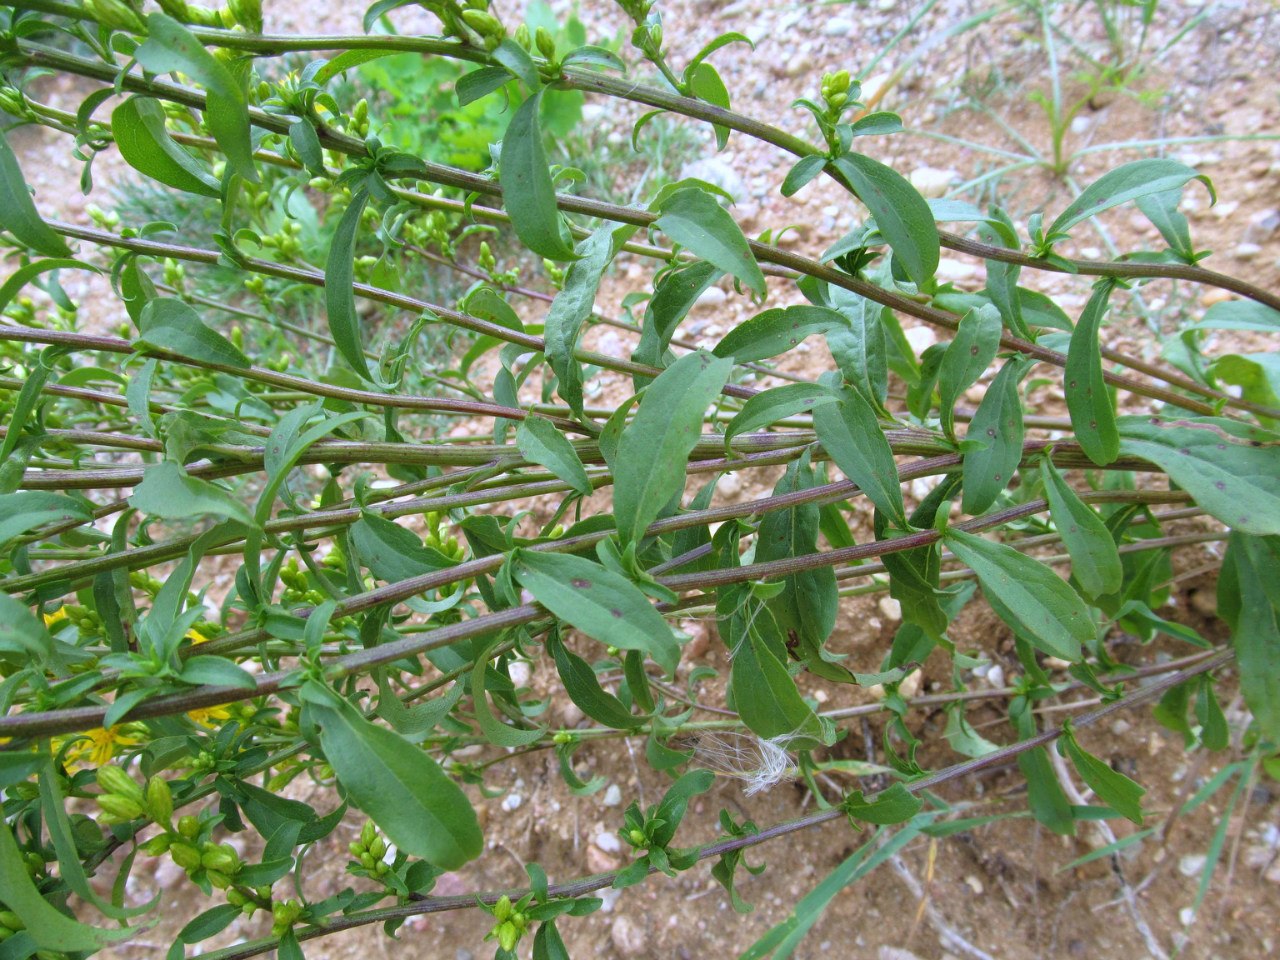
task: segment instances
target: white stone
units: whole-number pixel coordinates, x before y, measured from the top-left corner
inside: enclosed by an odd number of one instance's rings
[[[508,666],[508,674],[513,684],[517,687],[524,687],[529,684],[531,677],[531,665],[526,661],[513,661]]]
[[[694,309],[704,309],[717,307],[723,305],[727,298],[725,291],[715,286],[710,286],[695,300]]]
[[[829,20],[823,28],[823,33],[828,36],[835,37],[843,37],[848,35],[856,28],[856,24],[851,19],[840,17],[836,17]]]
[[[945,195],[951,187],[952,183],[959,179],[959,173],[953,169],[944,170],[925,166],[917,168],[911,172],[908,179],[915,188],[926,198],[939,198]]]
[[[1248,242],[1257,244],[1268,239],[1280,229],[1280,209],[1270,208],[1257,212],[1251,216],[1245,230],[1243,239]]]
[[[932,328],[924,326],[910,327],[904,331],[904,336],[914,352],[918,355],[924,352],[929,347],[937,343],[937,335]]]
[[[718,479],[716,483],[716,491],[721,495],[727,497],[731,497],[735,496],[741,492],[742,484],[737,474],[733,472],[729,472]]]
[[[617,784],[611,784],[606,790],[601,801],[603,806],[608,807],[617,807],[621,805],[622,798],[620,789]]]
[[[625,915],[619,915],[614,921],[610,928],[610,939],[619,955],[630,957],[639,956],[645,953],[648,944],[647,939],[648,935],[643,925],[637,923]]]
[[[944,282],[960,283],[972,280],[978,275],[978,269],[974,265],[950,258],[942,258],[939,262],[936,272],[937,279]]]
[[[880,597],[878,606],[883,615],[890,620],[897,621],[901,620],[901,603],[896,599],[888,596]]]
[[[1255,243],[1241,243],[1232,250],[1231,256],[1238,261],[1247,261],[1255,259],[1262,251],[1262,247]]]
[[[507,812],[512,812],[519,808],[523,802],[523,796],[514,792],[507,795],[503,800],[501,804],[502,809]]]
[[[1208,858],[1203,854],[1189,854],[1182,857],[1179,861],[1178,869],[1180,873],[1187,877],[1194,877],[1201,874]]]
[[[612,854],[620,852],[622,848],[620,839],[616,834],[605,831],[601,831],[593,837],[592,842],[597,848],[606,853]]]

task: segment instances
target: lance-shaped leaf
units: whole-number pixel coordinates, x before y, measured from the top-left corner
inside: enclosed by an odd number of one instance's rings
[[[799,305],[766,310],[737,325],[726,334],[713,350],[714,356],[734,359],[738,364],[768,359],[787,352],[810,335],[848,327],[848,323],[842,315],[834,310],[818,306]]]
[[[954,404],[974,384],[995,358],[999,345],[1002,329],[1000,311],[992,305],[984,305],[967,312],[961,321],[955,338],[946,349],[938,369],[938,388],[941,402],[940,411],[942,427],[949,437],[954,435]]]
[[[544,326],[545,354],[559,381],[558,390],[576,414],[582,415],[582,371],[574,355],[583,324],[591,315],[600,281],[606,268],[621,246],[635,231],[636,227],[605,224],[579,245],[577,253],[580,258],[569,267],[562,290],[556,296],[547,314]]]
[[[1000,618],[1016,632],[1045,653],[1071,661],[1080,660],[1082,644],[1095,638],[1096,628],[1088,609],[1076,592],[1049,567],[1011,547],[950,527],[945,534],[945,542],[955,556],[975,572],[987,600]]]
[[[139,317],[139,335],[134,342],[135,348],[146,347],[173,353],[199,361],[241,369],[250,368],[250,361],[230,341],[204,324],[194,309],[184,301],[173,298],[157,298],[146,302]]]
[[[131,505],[146,514],[167,519],[184,519],[211,514],[226,517],[252,527],[254,522],[244,505],[229,493],[207,481],[189,476],[180,464],[170,461],[165,461],[146,468],[142,481],[128,500]]]
[[[1052,519],[1072,560],[1072,573],[1086,595],[1093,599],[1115,591],[1122,581],[1123,571],[1117,546],[1105,524],[1095,511],[1082,501],[1047,457],[1041,463],[1041,473]]]
[[[866,298],[840,288],[831,288],[832,305],[848,322],[843,326],[830,328],[825,335],[827,345],[846,382],[864,394],[878,410],[882,410],[886,401],[888,381],[888,343],[883,318],[886,308]]]
[[[840,396],[821,384],[805,383],[794,383],[766,390],[750,397],[726,428],[725,440],[726,454],[732,456],[731,441],[738,435],[754,431],[788,417],[813,411],[816,407],[836,402]]]
[[[848,180],[857,196],[867,207],[875,219],[876,227],[892,249],[895,258],[902,266],[911,280],[923,288],[930,283],[938,266],[940,255],[940,239],[933,216],[927,202],[909,182],[894,170],[864,155],[850,153],[833,160],[834,165]]]
[[[879,424],[875,410],[861,392],[845,388],[840,404],[819,407],[812,413],[818,437],[828,454],[848,479],[855,483],[877,508],[888,516],[897,526],[905,528],[906,520],[901,490],[891,448]]]
[[[546,647],[553,655],[561,681],[571,700],[588,716],[600,723],[614,729],[631,729],[645,725],[647,717],[632,714],[617,697],[605,691],[600,685],[595,672],[587,661],[568,650],[558,636],[553,633],[546,641]]]
[[[351,529],[351,542],[359,560],[378,579],[392,583],[456,565],[457,560],[425,545],[418,535],[394,522],[366,510]]]
[[[354,294],[354,255],[355,237],[369,196],[367,188],[361,187],[355,191],[335,230],[326,260],[325,281],[325,297],[330,331],[340,354],[355,371],[366,379],[370,379],[370,372],[365,360],[360,318],[356,308]]]
[[[205,123],[227,159],[228,169],[251,182],[259,181],[254,165],[247,101],[240,86],[226,66],[211,54],[189,30],[176,20],[162,13],[152,13],[147,19],[148,39],[133,54],[145,69],[154,73],[181,72],[206,88],[207,105],[204,111]]]
[[[963,485],[962,508],[966,513],[977,514],[987,509],[1007,486],[1021,459],[1024,434],[1022,409],[1018,394],[1018,384],[1035,360],[1022,356],[1009,358],[995,378],[974,415],[966,435],[966,451],[963,463]]]
[[[134,95],[112,111],[111,124],[112,134],[121,155],[130,166],[147,176],[179,191],[215,198],[221,195],[220,183],[199,160],[174,141],[165,128],[165,114],[158,100]]]
[[[614,461],[614,510],[619,533],[624,543],[638,540],[667,504],[683,490],[687,457],[700,437],[705,411],[727,381],[733,362],[700,351],[685,355],[659,376],[645,391],[634,419],[621,433]]]
[[[814,748],[823,742],[822,724],[814,711],[805,703],[784,663],[785,647],[770,614],[762,610],[757,615],[733,652],[730,682],[734,705],[745,725],[760,738],[768,740],[782,738],[790,749],[801,750]]]
[[[503,202],[519,239],[531,252],[556,261],[574,260],[577,256],[573,250],[556,204],[556,196],[544,149],[539,114],[543,91],[539,90],[523,102],[512,117],[503,138],[500,161],[500,181],[503,191]]]
[[[721,269],[704,260],[665,272],[659,280],[646,308],[641,338],[632,356],[633,360],[653,366],[664,366],[663,358],[677,327],[703,292],[724,273]],[[637,379],[637,387],[650,382],[650,378]]]
[[[1276,570],[1280,567],[1280,542],[1275,537],[1259,538],[1233,532],[1230,539],[1218,586],[1218,611],[1233,633],[1231,640],[1238,660],[1241,691],[1262,735],[1273,743],[1280,742],[1280,588],[1277,584]]]
[[[36,209],[16,157],[2,131],[0,131],[0,229],[9,233],[21,243],[46,256],[55,257],[67,257],[71,252],[63,239],[43,221]]]
[[[1103,377],[1099,331],[1111,292],[1115,284],[1113,280],[1105,279],[1097,284],[1071,336],[1064,373],[1064,392],[1077,441],[1093,462],[1101,466],[1111,463],[1119,454],[1119,436],[1117,432],[1115,412]]]
[[[1201,180],[1214,196],[1210,180],[1184,164],[1165,158],[1139,160],[1125,164],[1105,174],[1083,191],[1080,196],[1055,219],[1046,232],[1049,235],[1064,233],[1080,222],[1103,211],[1142,196],[1178,189],[1192,179]]]
[[[444,869],[456,869],[480,855],[484,843],[476,815],[466,795],[426,752],[389,730],[368,721],[344,699],[316,681],[307,681],[301,689],[305,715],[320,728],[320,740],[325,756],[351,800],[372,819],[402,851]]]
[[[93,519],[90,507],[86,502],[61,494],[42,491],[21,491],[0,496],[0,545],[28,531],[47,524],[71,521],[88,522]]]
[[[1060,744],[1062,752],[1070,759],[1083,780],[1092,789],[1099,799],[1126,818],[1139,825],[1143,822],[1141,799],[1146,792],[1140,785],[1080,747],[1068,722],[1064,726]]]
[[[546,468],[576,491],[585,496],[591,494],[593,488],[580,459],[572,444],[548,419],[530,415],[522,421],[517,431],[516,441],[518,449],[525,458]]]
[[[735,277],[760,297],[764,296],[766,288],[764,276],[739,226],[709,192],[693,187],[686,187],[677,190],[662,200],[658,210],[660,215],[654,225],[674,241],[723,271]]]
[[[1213,418],[1168,419],[1160,417],[1130,416],[1119,418],[1120,453],[1154,462],[1180,487],[1188,492],[1198,505],[1229,526],[1257,536],[1280,534],[1280,436],[1235,421]]]
[[[670,626],[640,590],[627,579],[586,558],[565,554],[517,550],[512,553],[511,568],[515,579],[555,616],[597,640],[623,649],[642,651],[669,674],[673,674],[680,655],[680,647]]]

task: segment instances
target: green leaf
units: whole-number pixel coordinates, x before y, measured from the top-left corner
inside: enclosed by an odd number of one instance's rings
[[[633,421],[622,430],[612,466],[614,474],[614,509],[619,534],[624,544],[641,539],[648,526],[656,519],[664,507],[683,490],[687,457],[700,438],[704,414],[709,404],[718,396],[732,368],[732,362],[700,351],[684,355],[658,377],[645,391]]]
[[[370,723],[344,699],[316,681],[306,681],[300,691],[310,721],[320,727],[321,746],[340,783],[355,804],[372,818],[399,849],[443,869],[456,869],[479,856],[484,846],[481,831],[468,797],[423,750],[385,728]]]
[[[519,748],[540,740],[546,733],[546,729],[537,727],[530,729],[512,726],[502,722],[494,712],[486,695],[486,680],[489,670],[489,661],[497,641],[493,641],[477,658],[470,672],[470,690],[477,722],[486,740],[497,746],[509,748]]]
[[[1138,784],[1080,747],[1068,723],[1064,723],[1063,734],[1059,741],[1061,750],[1072,762],[1080,776],[1101,800],[1123,816],[1140,826],[1143,821],[1141,799],[1146,791]]]
[[[148,97],[134,96],[123,102],[112,112],[111,123],[112,134],[121,155],[130,166],[149,177],[183,192],[214,198],[221,196],[221,184],[199,160],[172,139],[165,127],[165,115],[159,101]]]
[[[500,181],[503,192],[503,202],[517,235],[526,248],[542,257],[558,261],[568,261],[577,259],[556,205],[556,196],[545,153],[538,112],[544,91],[540,90],[525,100],[512,117],[503,138],[500,162]]]
[[[363,511],[361,518],[351,527],[351,542],[360,562],[368,568],[375,578],[392,583],[457,565],[457,561],[433,548],[426,546],[417,534],[394,522],[369,511]]]
[[[664,366],[664,356],[677,327],[703,292],[722,275],[722,271],[708,261],[698,261],[688,265],[665,272],[659,280],[646,308],[641,338],[632,356],[633,360],[653,366]],[[637,386],[643,385],[637,377]],[[650,382],[648,377],[642,383]]]
[[[367,188],[362,187],[354,192],[347,208],[343,213],[330,244],[325,268],[325,297],[330,330],[340,354],[357,373],[366,379],[371,378],[364,354],[360,318],[354,300],[354,254],[355,238],[369,194]]]
[[[665,197],[658,206],[659,218],[652,224],[674,241],[721,270],[735,277],[760,297],[765,296],[766,288],[764,276],[739,226],[710,193],[695,187],[683,187]]]
[[[176,354],[199,362],[238,369],[249,369],[252,363],[230,341],[204,324],[194,309],[182,300],[166,297],[149,300],[142,309],[139,319],[139,336],[132,342],[135,349],[149,348]]]
[[[184,662],[180,677],[183,682],[196,685],[224,686],[251,690],[257,687],[253,676],[232,661],[222,657],[212,656],[194,656]]]
[[[54,641],[44,624],[39,621],[24,604],[6,594],[0,594],[0,654],[9,654],[16,662],[37,664],[42,666],[55,657]]]
[[[94,952],[113,942],[123,940],[136,933],[134,927],[108,931],[88,926],[61,912],[44,899],[33,883],[22,854],[7,822],[0,822],[0,889],[4,890],[4,905],[23,921],[26,932],[42,950]]]
[[[744,724],[759,737],[766,740],[777,740],[789,750],[811,749],[824,743],[820,719],[803,699],[784,663],[785,648],[771,614],[761,609],[732,653],[730,685],[734,706]]]
[[[869,401],[858,390],[846,389],[841,392],[843,400],[837,405],[821,406],[813,411],[814,425],[819,439],[830,457],[848,479],[855,483],[876,507],[900,527],[906,527],[905,510],[892,451]]]
[[[1035,820],[1053,832],[1066,837],[1075,833],[1075,824],[1070,805],[1058,781],[1049,756],[1045,747],[1037,747],[1018,755],[1018,765],[1028,785],[1028,806]]]
[[[1183,191],[1179,188],[1146,195],[1137,199],[1137,205],[1143,214],[1155,225],[1168,246],[1178,257],[1186,262],[1194,262],[1195,254],[1190,235],[1187,219],[1178,209]]]
[[[679,661],[680,648],[670,626],[639,589],[627,579],[586,558],[567,554],[517,550],[511,556],[512,572],[516,580],[553,614],[594,639],[627,650],[640,650],[671,675]]]
[[[691,93],[698,99],[726,110],[731,106],[729,93],[718,72],[708,63],[700,62],[692,70],[688,80]],[[730,132],[729,128],[722,125],[713,125],[718,150],[723,150],[727,143]]]
[[[894,170],[864,155],[850,153],[833,160],[834,165],[848,180],[857,196],[868,208],[875,220],[877,228],[892,249],[894,256],[918,287],[927,287],[931,281],[939,263],[940,240],[937,228],[927,202],[909,182]]]
[[[1050,509],[1050,516],[1072,560],[1072,573],[1085,595],[1092,599],[1114,592],[1123,579],[1123,571],[1117,546],[1105,524],[1095,511],[1082,501],[1047,456],[1041,463],[1041,475]]]
[[[572,444],[548,419],[531,415],[524,419],[517,430],[516,441],[518,449],[525,458],[546,468],[576,491],[584,496],[591,495],[593,488],[580,459]]]
[[[459,106],[464,107],[504,87],[510,80],[511,74],[503,67],[480,67],[460,77],[455,84],[455,91]]]
[[[280,418],[272,429],[265,446],[264,460],[267,482],[259,498],[254,518],[260,525],[267,521],[276,496],[290,473],[310,446],[341,427],[370,415],[362,411],[353,411],[334,417],[325,418],[304,431],[303,426],[313,417],[322,414],[323,404],[318,403],[308,406],[295,408]]]
[[[1160,417],[1128,416],[1117,419],[1121,454],[1154,462],[1177,485],[1188,492],[1199,506],[1230,527],[1259,536],[1280,534],[1280,436],[1234,421],[1212,418],[1165,419]]]
[[[835,287],[831,292],[832,304],[847,322],[843,327],[831,327],[826,333],[827,345],[845,381],[859,391],[879,410],[883,410],[887,396],[888,378],[888,346],[884,318],[887,308],[864,297]]]
[[[795,573],[782,579],[783,589],[766,603],[780,630],[788,637],[791,656],[804,660],[812,673],[840,682],[851,682],[852,678],[847,669],[832,662],[823,647],[836,624],[839,601],[834,569],[827,567]],[[758,530],[755,562],[763,562],[816,553],[820,513],[819,506],[811,503],[766,513]],[[800,459],[791,463],[773,491],[775,497],[810,489],[816,484],[807,449]]]
[[[382,58],[396,55],[398,51],[391,49],[349,49],[341,52],[329,59],[314,75],[312,79],[318,86],[326,86],[331,79],[352,68]]]
[[[0,545],[28,531],[47,524],[71,521],[88,522],[93,519],[89,506],[83,501],[65,495],[41,491],[25,491],[0,495]]]
[[[788,172],[781,186],[781,192],[784,197],[791,197],[821,173],[829,159],[823,154],[811,154],[801,158]]]
[[[977,514],[989,508],[1009,483],[1021,460],[1024,434],[1023,416],[1018,390],[1020,380],[1034,363],[1034,359],[1019,355],[1008,359],[985,394],[969,426],[966,436],[966,451],[963,461],[962,509],[968,514]]]
[[[984,305],[967,312],[961,320],[955,338],[945,350],[938,369],[938,388],[941,401],[940,412],[942,427],[949,437],[954,437],[954,405],[988,368],[994,360],[999,347],[1002,330],[1000,310],[991,305]]]
[[[1218,585],[1218,613],[1231,629],[1231,640],[1238,661],[1241,692],[1262,736],[1273,744],[1280,744],[1280,595],[1276,585],[1276,571],[1280,562],[1280,551],[1274,538],[1249,537],[1234,531],[1230,538]]]
[[[1045,233],[1050,236],[1067,232],[1075,225],[1103,211],[1145,195],[1155,194],[1180,188],[1191,179],[1201,180],[1214,196],[1212,186],[1207,177],[1199,174],[1191,168],[1171,159],[1146,159],[1125,164],[1105,174],[1092,184],[1054,220]]]
[[[529,91],[537,91],[540,86],[537,67],[528,52],[512,39],[506,38],[490,53],[494,60],[503,67],[513,76],[524,82]]]
[[[843,801],[842,806],[849,818],[879,825],[892,825],[908,821],[923,808],[923,800],[912,793],[901,783],[894,783],[869,800],[865,799],[861,790],[854,790]]]
[[[229,170],[251,182],[259,182],[254,163],[247,103],[240,86],[226,66],[212,55],[188,29],[176,20],[162,13],[153,13],[147,18],[148,38],[134,53],[139,63],[151,73],[183,73],[203,86],[207,93],[207,106],[204,112],[205,123],[226,157]]]
[[[611,729],[632,729],[645,725],[647,717],[632,714],[618,698],[607,692],[600,686],[595,672],[587,661],[568,650],[554,632],[546,639],[546,647],[553,655],[561,681],[570,699],[588,716]]]
[[[600,282],[605,270],[622,245],[637,229],[628,225],[606,224],[580,243],[577,249],[578,260],[568,268],[562,290],[557,294],[547,313],[544,324],[545,354],[558,379],[558,391],[578,416],[582,416],[583,406],[581,369],[574,355],[583,324],[591,316]]]
[[[181,465],[171,461],[165,461],[146,468],[143,479],[129,499],[130,505],[148,515],[169,519],[185,519],[212,514],[238,521],[249,527],[253,526],[253,520],[240,500],[210,482],[189,476]]]
[[[1047,654],[1071,661],[1081,659],[1081,644],[1095,639],[1096,629],[1088,609],[1075,591],[1047,566],[1007,545],[991,541],[952,527],[945,532],[945,542],[958,559],[973,569],[988,601],[997,614],[1017,633]]]
[[[1253,330],[1272,333],[1280,331],[1280,312],[1263,304],[1250,300],[1231,300],[1214,304],[1206,311],[1203,319],[1199,323],[1191,325],[1190,329],[1212,329]]]
[[[99,269],[92,265],[78,260],[66,258],[51,258],[32,262],[13,270],[0,287],[0,314],[2,314],[19,291],[35,277],[44,272],[65,269],[78,269],[101,273]],[[102,371],[104,379],[114,375],[110,372]],[[81,371],[89,368],[76,368]]]
[[[727,426],[725,436],[726,456],[733,456],[731,443],[736,436],[754,431],[778,421],[798,414],[810,412],[817,407],[835,402],[840,398],[824,385],[809,383],[794,383],[766,390],[751,396]]]
[[[654,846],[665,848],[671,843],[692,798],[709,790],[714,782],[714,774],[708,770],[692,770],[682,775],[668,788],[653,814],[653,819],[662,823],[653,830],[650,836]]]
[[[766,310],[732,328],[713,349],[714,356],[733,359],[738,364],[768,359],[789,351],[810,335],[848,328],[848,322],[844,316],[834,310],[818,306],[799,305]]]
[[[0,229],[8,232],[22,244],[45,256],[54,257],[69,257],[71,252],[64,240],[43,221],[36,209],[16,157],[1,130],[0,133]]]
[[[1119,454],[1120,445],[1115,413],[1103,376],[1099,330],[1115,281],[1106,278],[1097,284],[1071,336],[1064,373],[1064,391],[1076,440],[1094,463],[1104,466],[1114,461]]]

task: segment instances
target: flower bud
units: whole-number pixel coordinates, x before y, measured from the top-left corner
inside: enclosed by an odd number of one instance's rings
[[[504,950],[509,952],[513,950],[519,939],[519,931],[514,924],[508,921],[499,925],[498,932],[498,939],[500,947]]]
[[[201,863],[205,868],[222,872],[228,874],[234,874],[239,868],[239,859],[234,849],[227,845],[207,845],[201,856]]]
[[[493,914],[498,921],[505,921],[510,917],[512,910],[512,904],[508,896],[504,894],[499,899],[494,905]]]
[[[483,38],[486,49],[491,50],[495,49],[506,36],[506,31],[498,19],[486,11],[470,9],[462,11],[462,18],[467,25]]]
[[[136,800],[117,794],[103,794],[97,798],[99,806],[110,818],[121,821],[126,821],[142,817],[143,813],[142,805]]]
[[[191,18],[191,13],[185,0],[157,0],[159,6],[164,13],[182,22],[189,22]]]
[[[145,24],[140,15],[130,6],[120,0],[85,0],[85,6],[99,22],[113,29],[145,34],[147,32]]]
[[[25,929],[25,925],[21,918],[14,912],[7,910],[0,910],[0,926],[12,931],[16,931]]]
[[[188,839],[195,839],[199,835],[201,828],[199,820],[195,817],[191,815],[183,815],[178,822],[178,832],[184,837]]]
[[[517,44],[526,50],[531,50],[532,40],[527,24],[522,23],[518,25],[513,34],[513,38]]]
[[[372,820],[366,820],[362,826],[359,841],[364,848],[369,848],[378,836],[376,826]]]
[[[263,29],[263,17],[261,0],[228,0],[228,8],[236,22],[252,33],[261,33]]]
[[[173,813],[173,803],[170,789],[167,781],[158,776],[153,776],[147,781],[145,796],[145,803],[148,815],[155,822],[166,826],[170,821]]]
[[[181,842],[176,842],[171,845],[169,852],[172,859],[178,866],[189,872],[197,870],[202,866],[202,858],[200,852],[194,847],[189,844]]]
[[[633,827],[628,834],[628,838],[633,845],[637,847],[644,847],[647,843],[647,838],[642,830]]]
[[[105,765],[97,770],[96,774],[98,783],[107,793],[117,795],[141,803],[143,799],[143,790],[132,778],[119,767],[112,765]]]
[[[535,40],[538,50],[545,59],[554,62],[556,58],[556,45],[553,37],[544,27],[538,26],[535,36]]]

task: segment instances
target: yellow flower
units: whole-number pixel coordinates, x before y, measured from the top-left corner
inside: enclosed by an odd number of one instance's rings
[[[207,729],[219,729],[225,721],[231,719],[233,715],[228,705],[218,705],[210,707],[188,711],[187,716],[198,725]]]
[[[120,724],[107,729],[98,728],[65,737],[55,737],[52,742],[54,753],[59,752],[66,743],[71,743],[63,756],[63,762],[70,772],[84,767],[97,768],[107,763],[117,753],[118,748],[136,745],[142,738],[142,731],[134,724]]]
[[[66,611],[64,607],[60,607],[58,610],[51,614],[44,614],[43,617],[45,628],[50,628],[68,619]]]
[[[190,639],[194,645],[208,642],[211,638],[194,627],[191,627],[184,636],[184,639]]]

